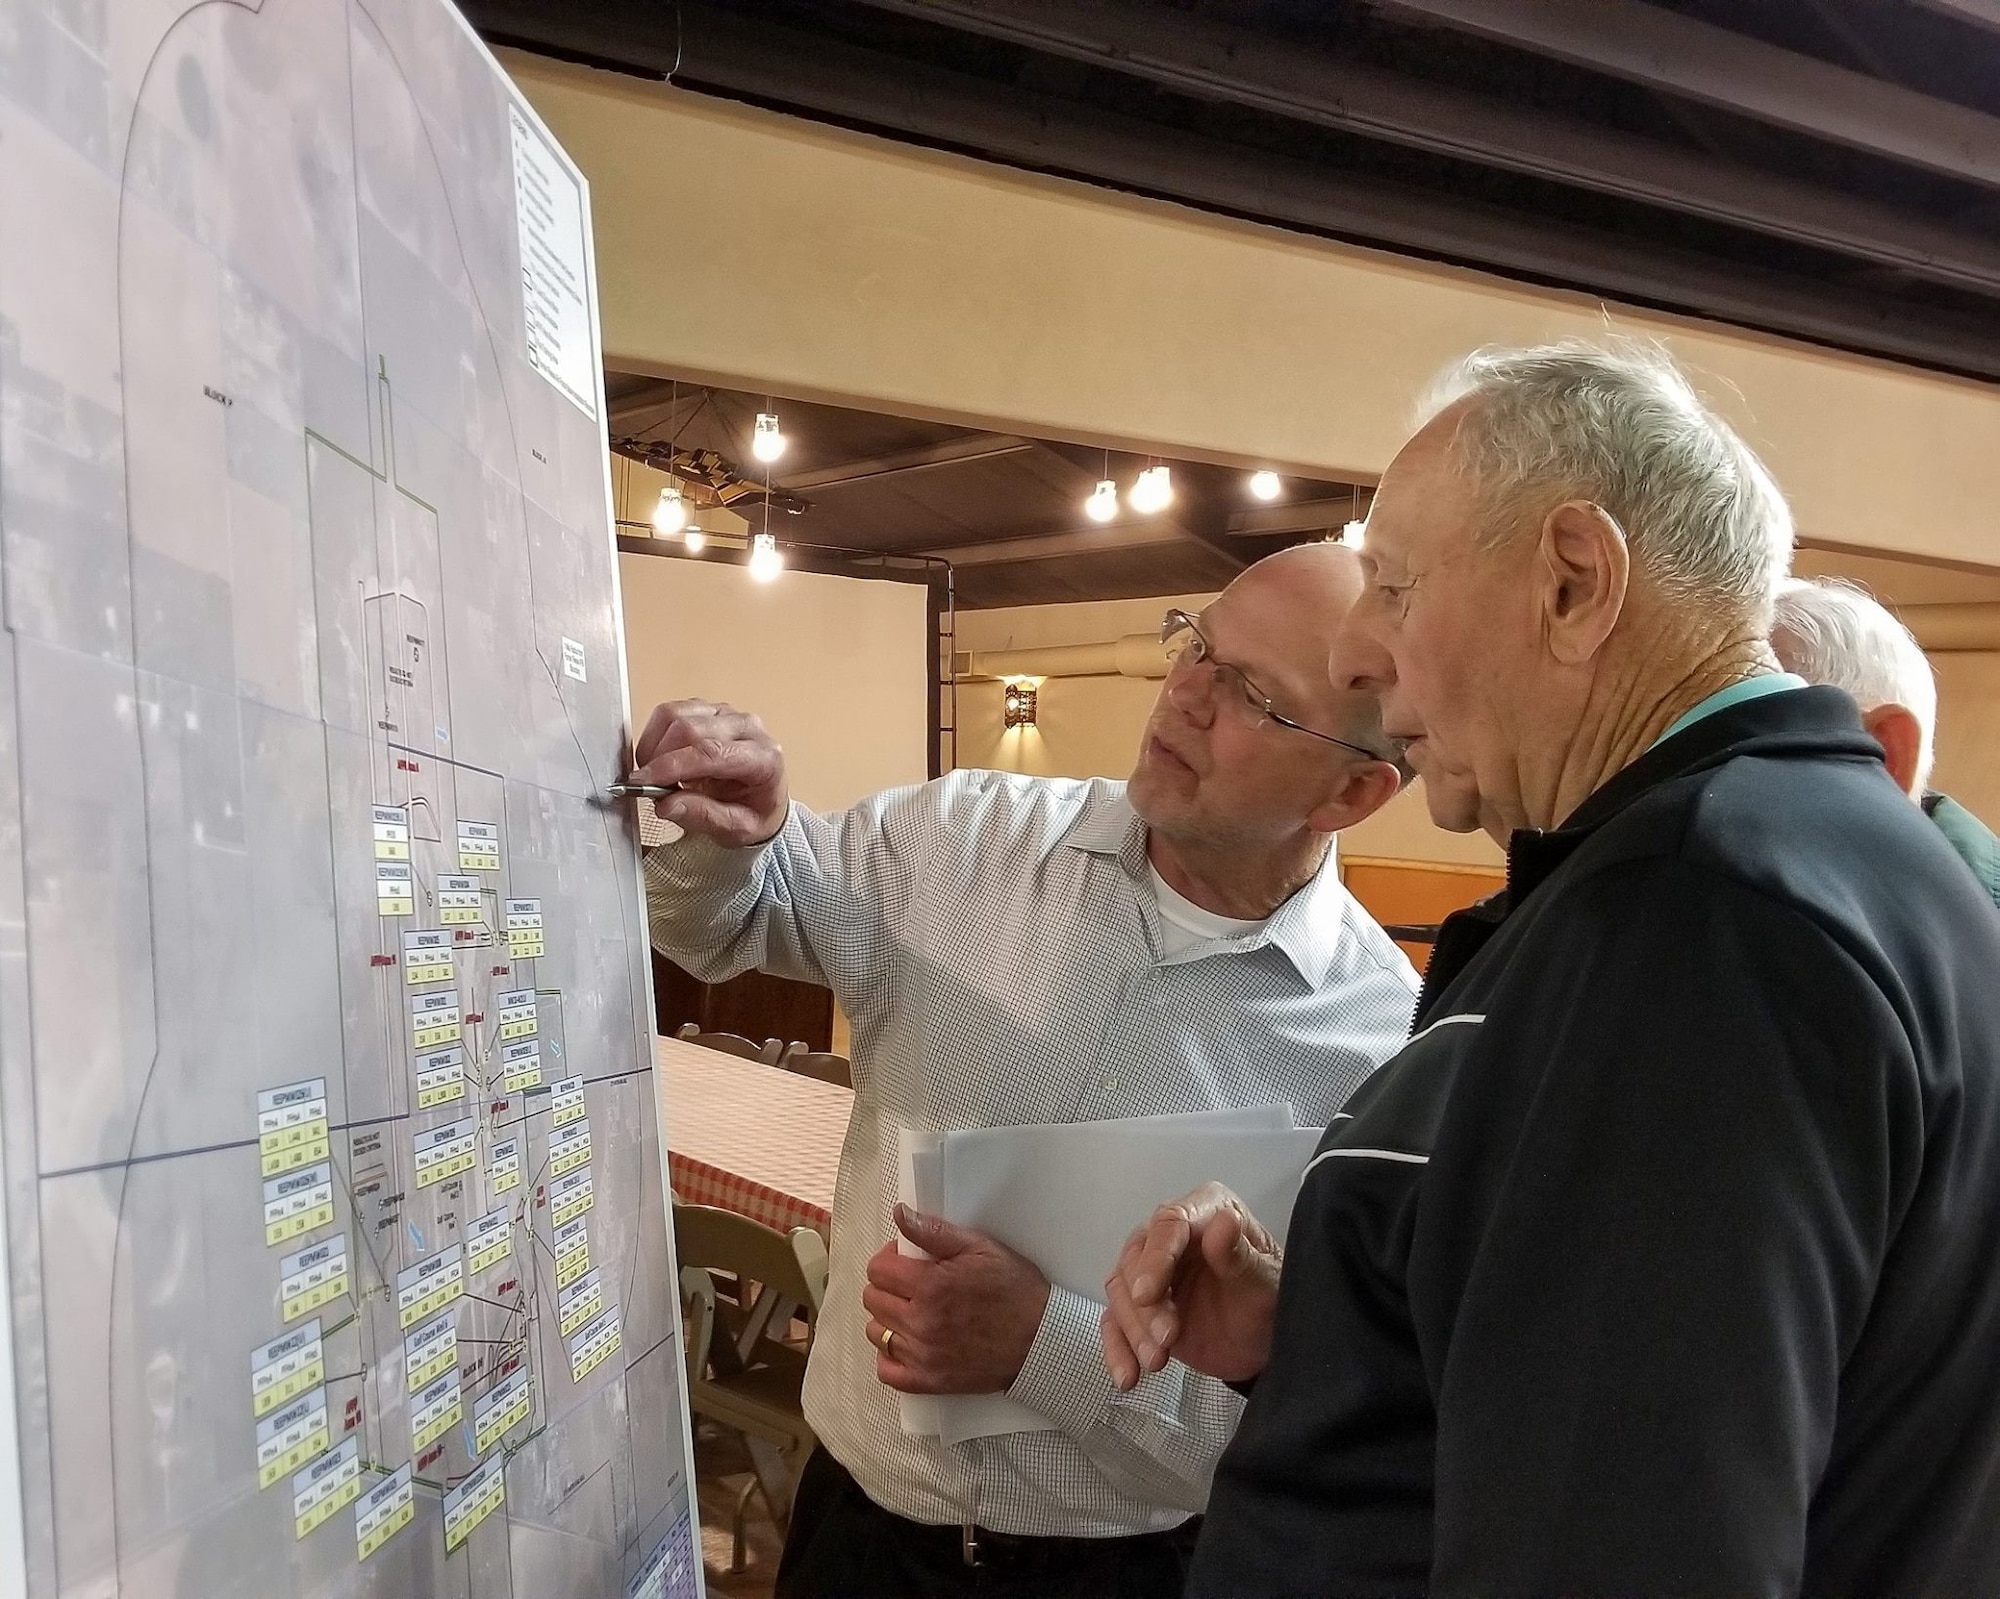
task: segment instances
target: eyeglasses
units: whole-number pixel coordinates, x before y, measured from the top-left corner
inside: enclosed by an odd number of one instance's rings
[[[1167,611],[1161,626],[1161,640],[1166,649],[1170,671],[1207,664],[1211,669],[1216,692],[1224,703],[1236,703],[1242,711],[1254,717],[1253,726],[1266,720],[1348,750],[1372,760],[1394,760],[1389,756],[1309,727],[1278,712],[1271,701],[1240,668],[1216,659],[1210,643],[1200,629],[1197,617],[1177,608]]]

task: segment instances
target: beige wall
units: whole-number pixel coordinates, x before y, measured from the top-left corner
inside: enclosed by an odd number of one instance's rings
[[[883,788],[924,780],[927,775],[927,591],[922,585],[788,571],[772,584],[757,584],[739,565],[621,553],[620,568],[630,697],[636,730],[655,703],[668,698],[702,697],[723,700],[759,715],[784,747],[793,796],[818,810],[839,809]]]
[[[1397,796],[1377,814],[1341,836],[1342,858],[1350,861],[1361,858],[1498,866],[1504,863],[1504,855],[1483,832],[1456,834],[1439,829],[1431,822],[1419,781]]]
[[[1378,475],[1402,438],[1412,399],[1440,363],[1478,344],[1601,333],[1607,326],[1662,336],[1741,425],[1793,496],[1804,532],[1832,542],[1994,562],[2000,486],[2000,389],[1283,232],[805,122],[607,73],[507,53],[503,58],[592,184],[606,363],[1053,437],[1337,477]],[[688,226],[684,188],[693,171],[707,193],[734,198],[727,226]]]
[[[2000,653],[1936,653],[1930,657],[1937,674],[1940,700],[1936,763],[1932,783],[1981,816],[1989,825],[2000,827]]]
[[[1105,676],[1043,680],[1038,689],[1037,725],[1031,729],[1004,729],[1001,684],[996,681],[968,681],[958,684],[958,765],[1072,777],[1129,775],[1140,734],[1161,685],[1153,680]],[[1048,645],[1103,642],[1126,634],[1155,630],[1170,605],[1199,610],[1213,595],[1201,594],[1127,600],[1040,605],[961,612],[957,618],[957,648],[960,653],[1013,650]]]
[[[1040,684],[1036,728],[1007,730],[1003,726],[1002,685],[994,680],[959,683],[957,764],[963,767],[991,767],[1041,775],[1075,777],[1129,775],[1140,733],[1160,686],[1156,681],[1117,677],[1047,679]],[[957,619],[957,650],[964,653],[1107,641],[1125,634],[1154,631],[1170,605],[1198,609],[1213,596],[1204,594],[1112,601],[1055,604],[962,612]]]
[[[2000,825],[2000,652],[1934,652],[1929,656],[1938,680],[1939,712],[1936,767],[1931,781],[1992,824]],[[1909,606],[2000,601],[2000,572],[1989,575],[1850,554],[1803,550],[1796,553],[1792,569],[1802,575],[1832,575],[1858,582],[1909,619]]]
[[[1001,684],[992,681],[959,683],[960,732],[957,759],[959,766],[999,768],[1041,775],[1075,777],[1128,775],[1137,751],[1138,739],[1161,685],[1157,681],[1112,677],[1080,677],[1042,680],[1035,728],[1003,728]]]

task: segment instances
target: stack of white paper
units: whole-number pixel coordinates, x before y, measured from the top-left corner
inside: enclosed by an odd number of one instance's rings
[[[1297,1128],[1289,1105],[1096,1122],[978,1129],[935,1134],[904,1131],[902,1199],[918,1208],[987,1233],[1035,1262],[1051,1282],[1097,1302],[1127,1238],[1159,1206],[1210,1180],[1220,1182],[1238,1194],[1254,1214],[1282,1241],[1304,1170],[1324,1130]],[[947,1441],[1051,1428],[1050,1420],[1001,1394],[933,1399],[904,1395],[902,1410],[905,1431],[941,1435]]]

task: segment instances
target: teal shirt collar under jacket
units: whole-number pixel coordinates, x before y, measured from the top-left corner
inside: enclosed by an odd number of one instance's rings
[[[1652,747],[1664,742],[1707,717],[1739,704],[1767,695],[1807,687],[1805,679],[1794,674],[1780,672],[1748,678],[1730,685],[1708,696],[1686,711],[1669,726]]]

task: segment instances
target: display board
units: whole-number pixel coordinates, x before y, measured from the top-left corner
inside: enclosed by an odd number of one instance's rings
[[[464,22],[441,0],[0,1],[0,1176],[9,1311],[0,1343],[0,1594],[195,1599],[231,1594],[506,1598],[697,1593],[690,1459],[654,1077],[643,906],[630,819],[595,798],[619,773],[625,702],[586,186]]]

